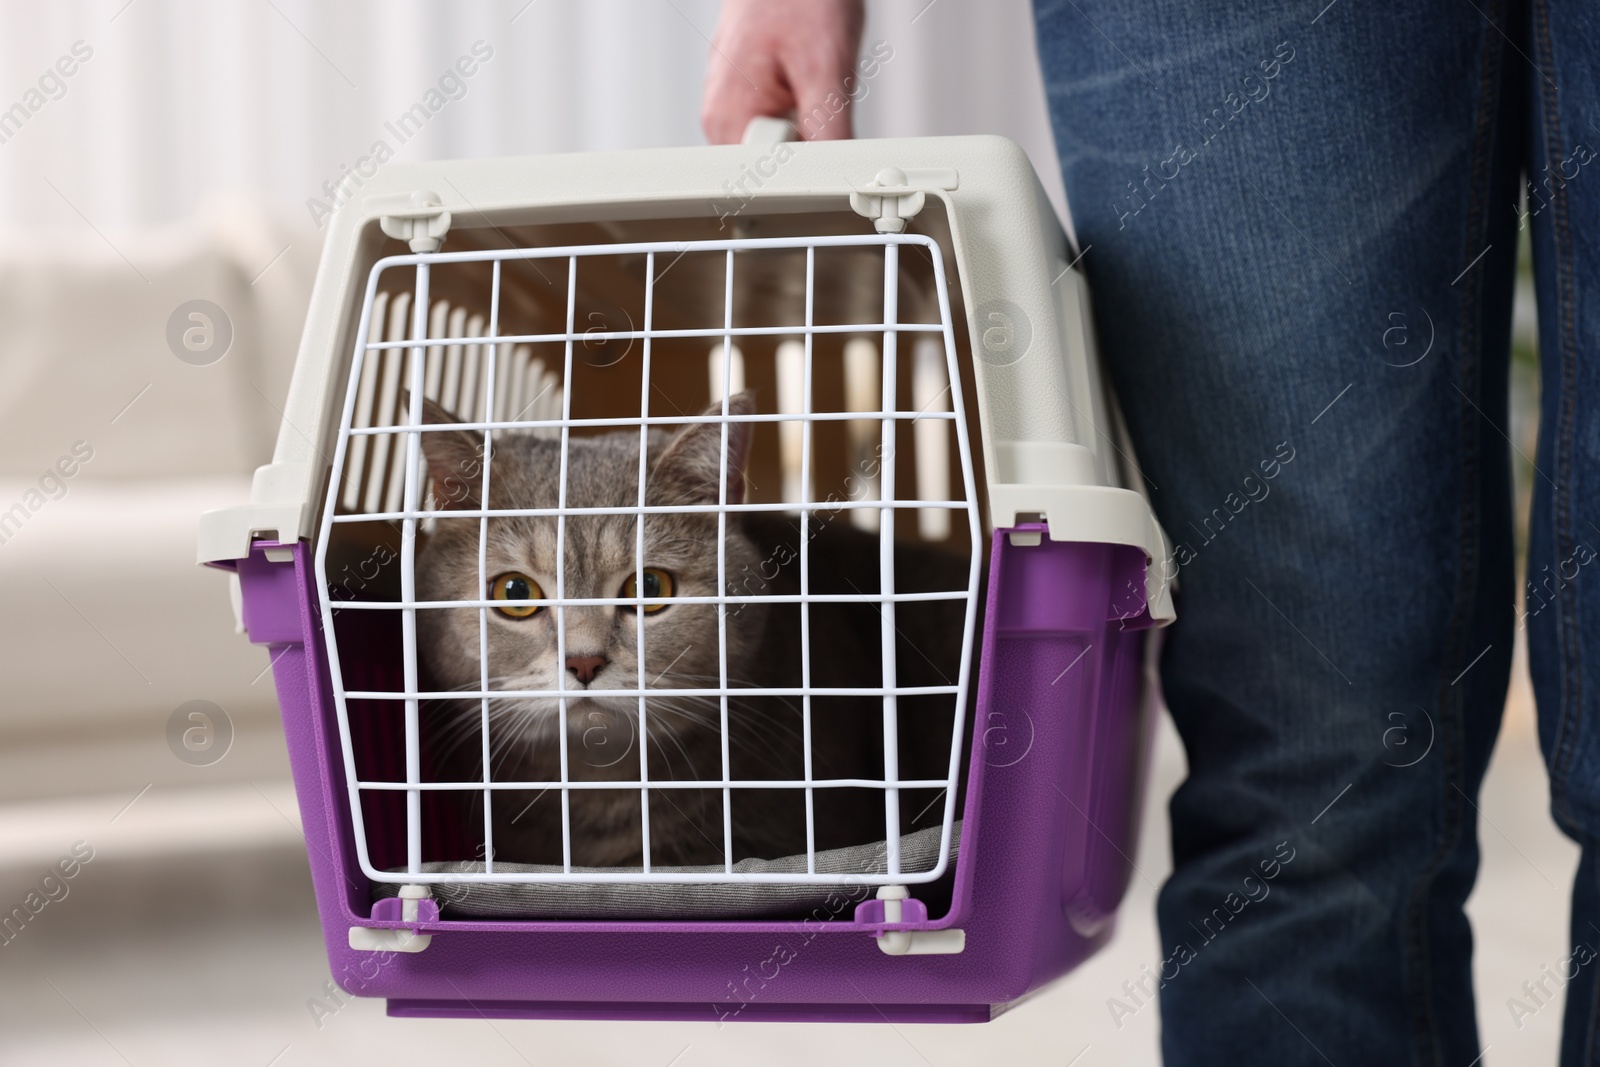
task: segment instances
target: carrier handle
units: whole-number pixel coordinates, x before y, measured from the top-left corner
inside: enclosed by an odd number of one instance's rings
[[[755,116],[748,121],[740,144],[762,146],[797,140],[797,132],[793,124],[788,119],[772,116]]]

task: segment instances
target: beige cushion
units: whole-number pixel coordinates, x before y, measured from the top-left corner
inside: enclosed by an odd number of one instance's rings
[[[96,454],[80,475],[84,480],[248,473],[270,457],[318,253],[316,235],[268,220],[256,210],[217,207],[192,224],[159,231],[78,235],[0,244],[0,476],[35,477],[84,440]],[[198,298],[221,306],[233,324],[233,343],[220,362],[196,367],[177,358],[167,344],[167,321],[179,305]]]

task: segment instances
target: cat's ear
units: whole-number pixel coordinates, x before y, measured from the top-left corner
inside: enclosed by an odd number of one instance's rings
[[[687,424],[672,439],[653,468],[650,479],[650,495],[656,502],[666,504],[713,504],[719,501],[719,481],[722,469],[722,424],[714,421]],[[727,504],[743,503],[745,485],[745,469],[755,424],[748,422],[728,422],[727,427]],[[752,391],[744,391],[728,398],[728,413],[737,417],[755,414],[756,406]],[[719,401],[707,408],[700,417],[715,420],[722,415],[722,405]]]
[[[441,510],[479,508],[485,452],[483,434],[477,431],[457,430],[428,431],[421,434],[421,447],[429,469],[437,508]],[[458,423],[464,421],[432,400],[424,397],[422,401],[423,425],[431,425]],[[409,393],[402,391],[401,410],[409,410]]]

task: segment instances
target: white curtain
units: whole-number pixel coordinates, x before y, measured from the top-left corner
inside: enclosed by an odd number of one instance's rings
[[[136,0],[50,3],[8,0],[0,5],[0,114],[0,181],[0,236],[44,227],[103,233],[181,220],[215,198],[243,194],[288,219],[311,222],[307,201],[382,140],[403,160],[699,144],[699,94],[719,5],[715,0]],[[1016,138],[1030,152],[1059,210],[1063,202],[1045,117],[1027,0],[883,0],[870,4],[867,42],[884,41],[893,51],[862,104],[858,131],[863,137],[992,131]],[[440,87],[443,104],[418,134],[403,142],[387,126]],[[451,67],[464,56],[474,74],[451,81]]]

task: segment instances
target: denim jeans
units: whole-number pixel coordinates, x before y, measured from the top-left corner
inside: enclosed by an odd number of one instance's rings
[[[1190,773],[1170,802],[1175,871],[1160,893],[1162,1039],[1166,1064],[1471,1065],[1480,1054],[1470,970],[1472,935],[1463,908],[1479,865],[1477,796],[1503,712],[1516,628],[1526,627],[1555,821],[1584,848],[1574,902],[1562,1063],[1600,1064],[1600,772],[1600,560],[1600,352],[1600,9],[1577,0],[1301,0],[1289,6],[1222,0],[1036,0],[1037,34],[1053,125],[1103,349],[1157,511],[1176,547],[1180,614],[1162,653],[1165,696],[1187,752]],[[1516,607],[1508,405],[1508,345],[1517,238],[1531,227],[1542,355],[1542,401],[1525,612]]]

